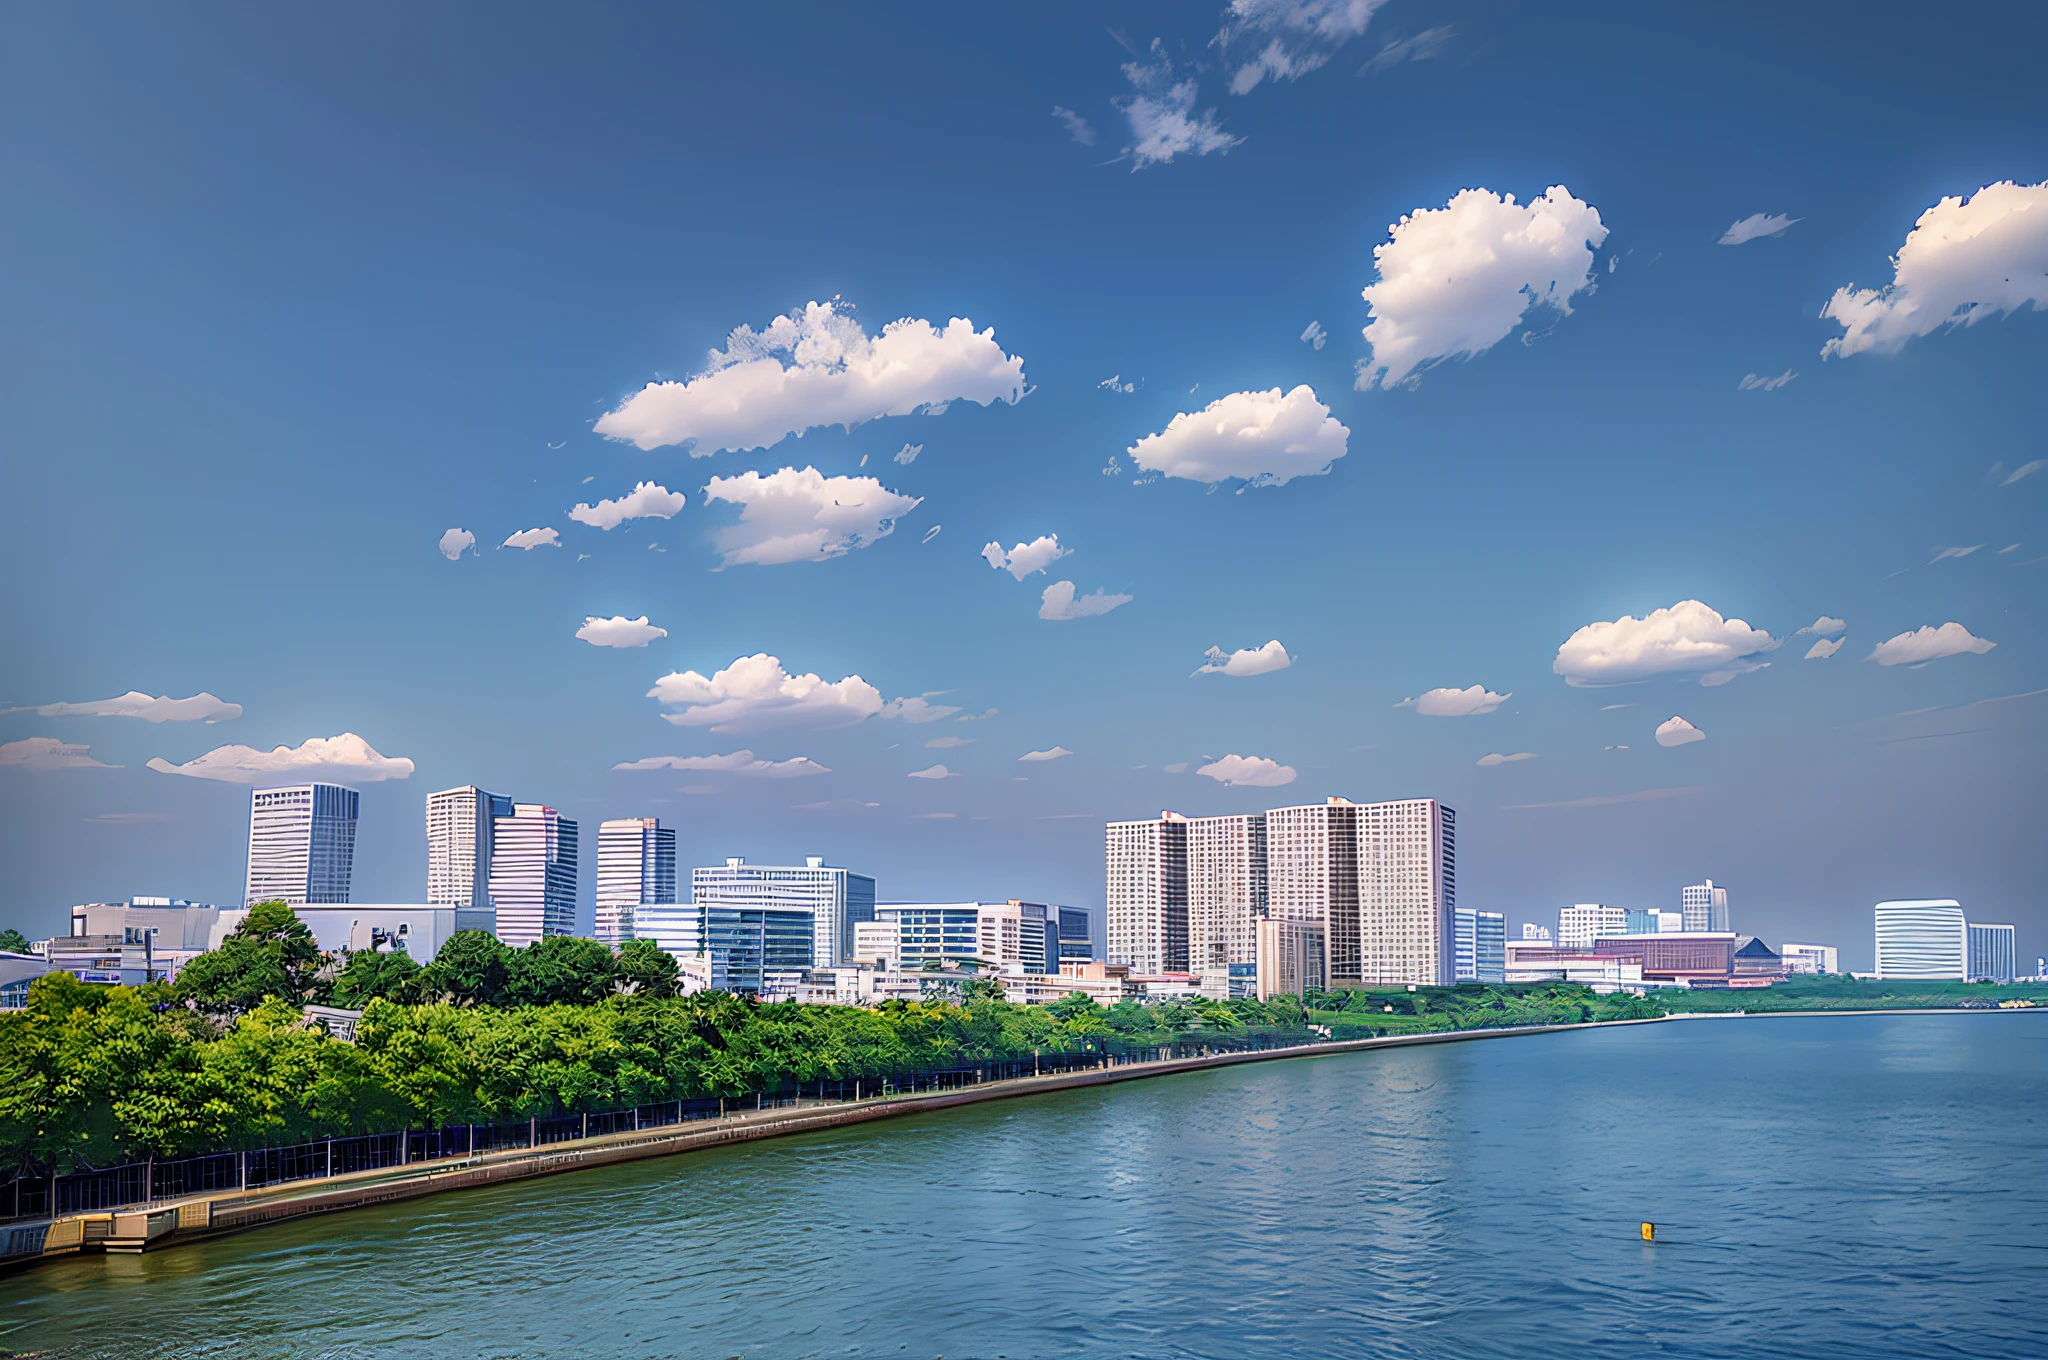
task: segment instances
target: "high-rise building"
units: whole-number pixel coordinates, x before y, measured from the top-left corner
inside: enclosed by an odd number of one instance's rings
[[[1556,941],[1560,948],[1589,948],[1601,937],[1634,933],[1629,928],[1627,911],[1619,907],[1582,903],[1563,908],[1559,911]]]
[[[294,904],[348,902],[359,801],[358,791],[333,784],[311,783],[255,790],[251,794],[245,905],[278,900]]]
[[[1358,806],[1346,799],[1333,797],[1323,803],[1272,809],[1266,814],[1268,914],[1275,918],[1323,925],[1326,974],[1332,987],[1361,980]]]
[[[470,785],[429,794],[426,804],[428,852],[428,904],[487,909],[490,905],[489,886],[495,819],[514,815],[513,800]]]
[[[657,818],[608,819],[600,823],[594,922],[596,939],[614,947],[635,937],[634,916],[639,904],[673,904],[676,899],[675,832],[662,826]]]
[[[1057,919],[1050,918],[1045,905],[1011,900],[1004,903],[978,903],[977,920],[977,957],[996,970],[1017,968],[1026,973],[1055,974],[1059,971]]]
[[[807,969],[813,966],[814,914],[807,905],[724,905],[700,902],[680,904],[646,904],[636,917],[637,938],[650,940],[679,959],[704,959],[709,987],[720,990],[751,993],[761,991],[764,973]]]
[[[853,957],[853,927],[858,922],[875,920],[875,879],[842,868],[825,865],[822,857],[810,856],[804,866],[749,865],[743,857],[729,857],[724,866],[695,868],[692,872],[692,898],[699,906],[798,909],[811,911],[814,925],[813,961],[808,967],[836,967],[846,965]]]
[[[487,892],[496,910],[498,939],[517,949],[548,936],[574,933],[578,884],[578,823],[541,804],[515,803],[511,815],[494,817]]]
[[[1327,990],[1328,982],[1324,927],[1318,922],[1264,917],[1255,923],[1255,973],[1256,995],[1261,1002],[1278,995],[1304,996],[1311,991]]]
[[[1727,888],[1709,879],[1700,884],[1684,886],[1681,891],[1681,910],[1683,930],[1687,932],[1726,932],[1731,929]]]
[[[1967,975],[1969,980],[2008,984],[2015,980],[2017,965],[2015,927],[2009,924],[1968,924],[1969,957]]]
[[[1834,974],[1839,972],[1837,947],[1817,944],[1788,942],[1782,948],[1781,953],[1788,972],[1798,974]]]
[[[1430,798],[1358,805],[1357,812],[1358,844],[1357,858],[1361,981],[1367,985],[1448,985],[1452,980],[1452,914],[1455,908],[1455,811]]]
[[[1504,914],[1457,907],[1453,912],[1454,932],[1454,981],[1504,982],[1505,968],[1506,923]]]
[[[1187,904],[1189,969],[1195,970],[1229,964],[1253,964],[1256,959],[1255,922],[1267,913],[1267,852],[1264,814],[1199,817],[1187,821]]]
[[[1952,899],[1883,901],[1875,906],[1876,975],[1880,978],[1911,978],[1967,980],[1969,959],[1969,927],[1959,903]]]
[[[1188,889],[1187,868],[1188,820],[1175,812],[1162,812],[1157,819],[1106,824],[1106,873],[1107,961],[1145,975],[1188,970]]]

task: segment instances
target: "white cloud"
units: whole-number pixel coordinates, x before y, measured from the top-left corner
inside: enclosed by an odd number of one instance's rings
[[[1228,785],[1255,787],[1276,787],[1292,783],[1298,774],[1294,768],[1263,757],[1247,757],[1231,754],[1201,767],[1195,772]]]
[[[1824,637],[1840,634],[1846,630],[1846,621],[1823,614],[1812,624],[1796,630],[1795,635],[1812,634]]]
[[[976,333],[970,320],[953,317],[942,330],[919,318],[890,322],[878,337],[867,336],[846,305],[836,301],[808,303],[802,313],[778,317],[761,333],[744,324],[730,334],[726,350],[711,353],[706,371],[687,382],[653,382],[595,423],[595,432],[648,449],[694,441],[693,456],[769,447],[792,435],[832,424],[850,428],[879,417],[937,410],[954,400],[1016,403],[1026,392],[1022,358],[1004,354],[990,329]]]
[[[1845,639],[1835,639],[1821,638],[1816,640],[1804,655],[1803,659],[1826,659],[1836,654],[1844,644]]]
[[[112,698],[80,702],[63,702],[7,709],[0,712],[33,711],[44,717],[63,716],[125,717],[140,718],[152,723],[194,721],[215,722],[231,720],[243,714],[242,705],[225,702],[205,691],[183,699],[174,699],[168,696],[150,696],[140,691],[130,691]]]
[[[1795,219],[1783,214],[1769,215],[1758,213],[1733,223],[1719,239],[1718,244],[1725,246],[1736,246],[1759,238],[1781,236],[1790,226],[1804,219]]]
[[[561,546],[558,533],[553,527],[543,527],[517,532],[508,537],[500,546],[529,550],[539,546]]]
[[[1128,382],[1123,380],[1120,374],[1113,374],[1110,378],[1099,381],[1096,385],[1098,389],[1106,389],[1116,393],[1127,394],[1133,393],[1136,389],[1137,383],[1133,381]]]
[[[1799,375],[1789,369],[1782,374],[1775,377],[1761,377],[1754,373],[1748,374],[1738,382],[1738,391],[1749,391],[1753,390],[1770,391],[1779,389],[1787,385]]]
[[[2038,308],[2048,303],[2048,182],[2029,186],[2008,181],[1985,186],[1970,198],[1946,197],[1922,214],[1894,258],[1894,282],[1879,289],[1839,288],[1819,315],[1840,322],[1846,333],[1825,343],[1822,357],[1845,357],[1867,351],[1894,353],[1909,340],[1954,325],[1968,325],[2031,305]]]
[[[152,758],[146,765],[154,771],[226,782],[256,784],[323,775],[363,782],[409,778],[415,767],[411,759],[383,756],[357,734],[346,732],[331,738],[310,738],[298,747],[278,746],[267,752],[239,744],[222,746],[183,764],[173,764],[161,758]]]
[[[1482,757],[1475,763],[1481,767],[1491,767],[1530,760],[1538,758],[1536,753],[1526,752],[1518,752],[1510,754],[1492,753]]]
[[[914,463],[925,447],[922,443],[906,443],[893,457],[892,461],[900,465],[909,465]]]
[[[954,749],[968,744],[972,744],[976,739],[947,735],[926,740],[923,744],[927,749]]]
[[[879,709],[878,716],[884,719],[900,719],[911,724],[921,724],[939,721],[962,711],[959,706],[935,705],[922,695],[895,699],[888,702]]]
[[[1752,628],[1742,619],[1727,619],[1698,600],[1684,600],[1670,607],[1653,610],[1640,620],[1626,615],[1614,622],[1596,622],[1580,628],[1559,648],[1552,670],[1573,686],[1586,687],[1629,683],[1660,675],[1702,673],[1702,684],[1715,685],[1764,665],[1752,658],[1779,645],[1766,631]]]
[[[686,497],[681,493],[675,493],[652,481],[637,483],[632,492],[620,498],[599,500],[594,506],[580,502],[567,513],[570,520],[607,531],[628,520],[642,518],[671,518],[686,505]]]
[[[999,542],[992,541],[985,546],[981,554],[995,570],[1007,570],[1020,582],[1035,572],[1041,572],[1055,560],[1071,554],[1072,550],[1060,548],[1056,534],[1037,538],[1029,543],[1019,543],[1006,554]]]
[[[1197,675],[1215,673],[1236,677],[1250,677],[1290,668],[1292,660],[1284,645],[1276,638],[1257,648],[1237,650],[1226,654],[1220,647],[1212,647],[1205,652],[1208,662],[1192,674]]]
[[[1882,666],[1913,665],[1966,653],[1985,654],[1998,644],[1974,636],[1961,624],[1951,621],[1938,627],[1926,626],[1897,635],[1877,645],[1865,660],[1876,660]]]
[[[961,777],[959,772],[950,771],[942,762],[922,770],[911,772],[908,777],[918,779],[940,780],[953,777]]]
[[[856,674],[829,685],[816,674],[790,675],[776,656],[759,654],[739,658],[707,679],[695,670],[663,676],[646,696],[683,711],[662,715],[672,724],[730,733],[787,730],[823,730],[854,725],[877,713],[884,706],[879,691]]]
[[[741,506],[740,523],[718,530],[713,539],[725,566],[826,560],[866,546],[893,532],[896,520],[920,504],[922,499],[889,491],[874,477],[826,477],[812,466],[800,470],[786,467],[766,477],[753,470],[733,477],[713,477],[705,488],[706,501],[723,501]]]
[[[1040,762],[1054,760],[1072,755],[1073,751],[1057,745],[1049,749],[1030,751],[1020,756],[1019,760],[1025,762]]]
[[[1479,684],[1464,689],[1436,688],[1403,703],[1412,706],[1419,715],[1453,717],[1482,715],[1496,710],[1511,694],[1494,693]]]
[[[1062,121],[1073,141],[1085,146],[1093,146],[1096,142],[1096,134],[1086,119],[1074,111],[1055,105],[1052,109],[1052,116]]]
[[[2033,460],[2024,464],[2002,479],[1998,485],[2005,486],[2011,485],[2037,472],[2048,464],[2048,460]]]
[[[1930,561],[1930,565],[1944,560],[1964,558],[1987,545],[1979,544],[1963,546],[1937,547],[1935,556]]]
[[[1174,64],[1157,38],[1150,49],[1154,62],[1133,61],[1122,68],[1135,93],[1112,101],[1127,116],[1134,142],[1123,151],[1133,159],[1133,171],[1154,164],[1170,163],[1179,154],[1203,155],[1227,151],[1244,140],[1223,131],[1212,108],[1195,115],[1194,104],[1199,87],[1193,75],[1176,81]]]
[[[1164,773],[1177,775],[1183,773],[1187,770],[1190,762],[1182,761],[1161,766]]]
[[[1362,291],[1374,317],[1363,333],[1373,354],[1358,364],[1358,388],[1397,386],[1422,367],[1448,358],[1477,356],[1508,336],[1534,306],[1570,315],[1570,298],[1593,287],[1593,252],[1609,235],[1597,210],[1557,185],[1525,206],[1480,187],[1459,192],[1441,209],[1418,209],[1391,226],[1389,240],[1373,249],[1380,278]]]
[[[17,768],[29,771],[48,771],[70,768],[119,768],[91,758],[89,745],[69,743],[51,737],[33,737],[0,744],[0,768]]]
[[[575,634],[576,638],[600,647],[621,648],[645,647],[652,640],[667,636],[667,630],[650,624],[648,617],[643,615],[637,619],[614,616],[608,619],[589,616]]]
[[[1230,22],[1216,42],[1227,51],[1232,44],[1253,43],[1255,54],[1235,65],[1229,81],[1232,94],[1244,95],[1265,80],[1295,80],[1327,64],[1344,45],[1364,34],[1374,13],[1386,0],[1233,0],[1226,12]]]
[[[1127,450],[1142,470],[1210,484],[1242,478],[1252,485],[1283,485],[1295,477],[1321,475],[1348,452],[1348,428],[1334,418],[1305,383],[1283,394],[1280,388],[1232,393],[1214,401],[1199,413],[1177,413],[1162,432],[1146,435]]]
[[[1102,615],[1131,601],[1134,597],[1127,594],[1106,594],[1100,587],[1092,594],[1076,597],[1076,585],[1070,581],[1059,581],[1045,587],[1038,616],[1043,620],[1062,621]]]
[[[1363,76],[1369,74],[1376,76],[1382,72],[1405,62],[1419,62],[1437,57],[1457,34],[1456,26],[1444,25],[1426,30],[1411,37],[1390,42],[1364,64],[1356,74]]]
[[[1704,740],[1706,734],[1682,717],[1675,715],[1655,728],[1655,739],[1660,746],[1673,747]]]
[[[1304,342],[1310,344],[1314,350],[1320,351],[1326,344],[1328,337],[1327,333],[1318,321],[1312,320],[1308,327],[1304,330],[1299,338]]]
[[[454,561],[459,559],[464,551],[473,549],[476,539],[472,532],[461,528],[450,528],[444,532],[437,544],[438,550],[447,560]]]
[[[617,771],[642,771],[664,769],[722,772],[758,778],[777,779],[804,777],[829,773],[829,769],[807,757],[801,756],[778,761],[757,758],[751,750],[743,749],[728,754],[690,757],[653,757],[615,764],[612,768]]]

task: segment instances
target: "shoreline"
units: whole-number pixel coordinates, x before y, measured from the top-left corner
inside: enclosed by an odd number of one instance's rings
[[[1957,1008],[1896,1008],[1745,1012],[1695,1012],[1649,1018],[1427,1033],[1332,1041],[1297,1047],[1162,1060],[998,1081],[952,1090],[785,1107],[645,1130],[598,1135],[537,1148],[515,1148],[376,1169],[257,1190],[217,1192],[133,1209],[75,1214],[48,1220],[0,1225],[0,1274],[86,1253],[129,1254],[203,1241],[284,1221],[486,1186],[995,1101],[1262,1062],[1308,1059],[1391,1048],[1564,1033],[1685,1020],[1884,1015],[1970,1015],[2048,1013]]]

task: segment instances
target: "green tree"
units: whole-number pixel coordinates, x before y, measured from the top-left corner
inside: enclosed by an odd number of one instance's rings
[[[509,974],[508,961],[513,953],[486,931],[457,931],[441,947],[419,981],[423,996],[448,999],[458,1005],[494,1005],[502,1002]]]
[[[567,935],[546,937],[509,956],[505,1000],[514,1005],[589,1004],[611,994],[618,966],[610,950],[599,941]]]
[[[190,960],[178,974],[176,996],[211,1014],[232,1014],[251,1010],[266,997],[276,997],[298,1005],[312,993],[324,961],[310,930],[284,902],[265,902],[252,907],[239,926],[216,949]]]
[[[615,973],[620,988],[635,995],[654,998],[670,998],[676,994],[679,971],[675,958],[652,940],[633,940],[621,944],[615,962]]]
[[[347,951],[345,965],[335,977],[332,999],[338,1007],[361,1009],[373,998],[408,1003],[420,1001],[422,968],[403,950],[384,951]]]
[[[10,952],[20,954],[30,954],[31,943],[21,932],[13,928],[0,930],[0,952]]]

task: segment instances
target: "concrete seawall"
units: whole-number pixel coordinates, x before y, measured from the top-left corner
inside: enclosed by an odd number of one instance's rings
[[[296,1218],[399,1201],[417,1197],[805,1132],[819,1131],[984,1102],[1258,1062],[1319,1057],[1374,1049],[1543,1034],[1660,1021],[1637,1020],[1406,1035],[1118,1065],[1079,1072],[996,1081],[951,1090],[773,1109],[656,1128],[602,1135],[534,1148],[518,1148],[421,1162],[254,1190],[220,1192],[128,1210],[71,1215],[48,1222],[0,1225],[0,1271],[85,1252],[133,1253],[186,1243]]]

